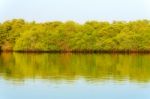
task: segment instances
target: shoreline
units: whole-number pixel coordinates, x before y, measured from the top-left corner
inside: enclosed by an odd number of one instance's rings
[[[100,50],[102,51],[98,50],[93,51],[95,50],[92,51],[88,50],[90,51],[85,50],[87,51],[16,51],[10,50],[8,51],[0,51],[0,53],[79,53],[83,54],[81,53],[86,54],[90,53],[88,54],[92,53],[91,54],[93,53],[94,55],[94,53],[99,54],[120,54],[118,53],[123,54],[150,54],[150,50],[144,50],[134,51],[126,50],[118,51],[120,50],[112,51],[110,50],[108,51],[104,50],[106,51],[102,50],[104,51]]]

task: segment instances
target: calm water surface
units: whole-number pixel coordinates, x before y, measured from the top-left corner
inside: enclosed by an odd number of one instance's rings
[[[36,54],[6,53],[1,53],[0,56],[0,99],[150,99],[150,54],[49,54],[45,53],[41,54]]]

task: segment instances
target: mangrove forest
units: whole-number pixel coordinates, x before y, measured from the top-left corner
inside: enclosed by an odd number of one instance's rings
[[[40,23],[34,21],[30,22],[28,22],[22,19],[12,19],[14,20],[10,20],[0,23],[0,50],[3,51],[37,51],[68,52],[102,52],[100,51],[107,52],[117,52],[121,51],[126,52],[150,52],[150,20],[146,20],[126,21],[116,21],[110,22],[100,21],[88,21],[84,23],[79,23],[72,21],[61,22],[61,21],[44,22]]]

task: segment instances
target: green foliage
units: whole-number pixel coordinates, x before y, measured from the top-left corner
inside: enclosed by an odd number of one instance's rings
[[[150,51],[150,21],[148,20],[140,20],[128,22],[120,21],[115,21],[111,23],[107,22],[89,21],[84,24],[80,24],[72,21],[62,22],[58,21],[42,23],[30,22],[25,22],[24,20],[20,19],[13,19],[15,20],[7,21],[5,22],[0,24],[0,49],[4,51],[10,50],[11,51]]]
[[[2,50],[12,50],[12,49],[15,44],[15,40],[20,36],[20,32],[21,34],[24,30],[25,24],[24,20],[20,19],[12,19],[14,20],[3,22],[5,23],[1,24],[0,29],[0,45]]]
[[[39,27],[39,28],[31,30],[26,31],[23,33],[22,34],[16,41],[16,43],[14,47],[14,50],[23,51],[46,51],[53,50],[51,51],[56,50],[54,51],[59,50],[58,46],[53,43],[55,42],[51,42],[52,39],[50,38],[52,38],[50,33],[44,30],[44,27],[43,29]]]

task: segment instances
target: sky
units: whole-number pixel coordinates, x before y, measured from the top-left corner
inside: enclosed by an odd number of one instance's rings
[[[18,18],[22,18],[28,21],[36,21],[40,22],[51,21],[56,21],[56,20],[60,21],[64,21],[71,20],[79,22],[83,22],[91,20],[106,21],[122,20],[126,21],[142,19],[150,19],[150,0],[0,0],[0,22],[4,21]]]

